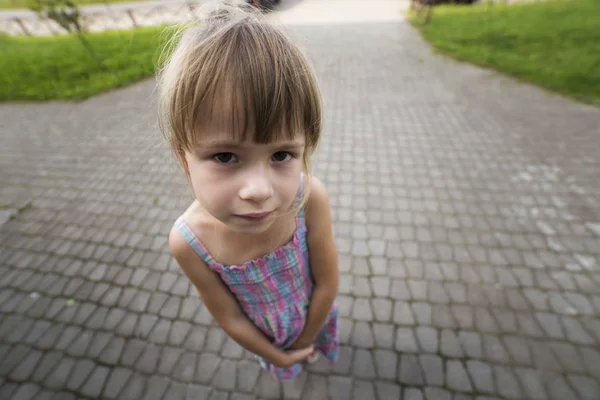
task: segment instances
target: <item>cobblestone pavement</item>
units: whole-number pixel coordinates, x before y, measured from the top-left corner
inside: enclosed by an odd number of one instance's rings
[[[6,213],[16,213],[0,229],[0,399],[92,399],[370,399],[389,400],[596,399],[600,393],[600,161],[599,110],[562,99],[491,73],[436,57],[406,22],[295,26],[315,63],[326,98],[326,133],[314,170],[330,190],[340,255],[341,358],[333,367],[319,362],[296,382],[281,385],[262,372],[250,356],[219,330],[167,252],[166,232],[191,198],[156,129],[152,81],[96,97],[83,103],[0,105],[0,197]]]

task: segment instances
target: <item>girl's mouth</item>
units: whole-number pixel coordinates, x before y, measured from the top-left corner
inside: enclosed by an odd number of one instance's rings
[[[242,214],[236,215],[239,217],[246,220],[254,222],[259,222],[267,219],[272,213],[273,212],[264,212],[262,213],[256,213]]]

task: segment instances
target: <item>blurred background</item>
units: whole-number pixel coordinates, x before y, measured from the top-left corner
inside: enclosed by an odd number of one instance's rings
[[[341,356],[334,366],[320,360],[295,381],[281,384],[262,371],[252,357],[219,329],[168,252],[167,235],[174,221],[192,200],[184,179],[158,132],[154,87],[158,55],[177,24],[194,19],[199,1],[0,0],[0,399],[339,399],[472,400],[517,399],[596,400],[600,399],[600,1],[596,0],[498,1],[377,0],[264,0],[256,3],[272,21],[283,24],[312,60],[324,95],[324,138],[316,157],[314,173],[326,184],[330,197],[340,260]]]

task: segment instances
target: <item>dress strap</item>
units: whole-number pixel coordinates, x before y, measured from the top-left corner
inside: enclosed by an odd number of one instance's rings
[[[187,241],[196,253],[210,266],[214,265],[216,263],[215,261],[200,241],[195,233],[191,229],[188,224],[184,221],[182,217],[180,217],[175,221],[175,226]]]

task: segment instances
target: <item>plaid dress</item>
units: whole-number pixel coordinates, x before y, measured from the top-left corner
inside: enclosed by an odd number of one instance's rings
[[[181,217],[175,222],[176,226],[199,256],[203,259],[212,270],[218,273],[222,280],[236,297],[242,309],[253,323],[279,348],[286,349],[301,335],[306,321],[308,308],[313,286],[310,269],[308,249],[306,239],[307,231],[303,208],[296,217],[297,227],[292,239],[289,243],[264,256],[248,261],[241,265],[224,265],[215,261],[197,237]],[[314,343],[315,349],[332,362],[337,361],[339,349],[338,307],[334,304],[324,325]],[[287,368],[277,368],[261,357],[256,356],[261,366],[272,373],[280,380],[288,380],[296,378],[302,371],[303,365],[297,364]]]

